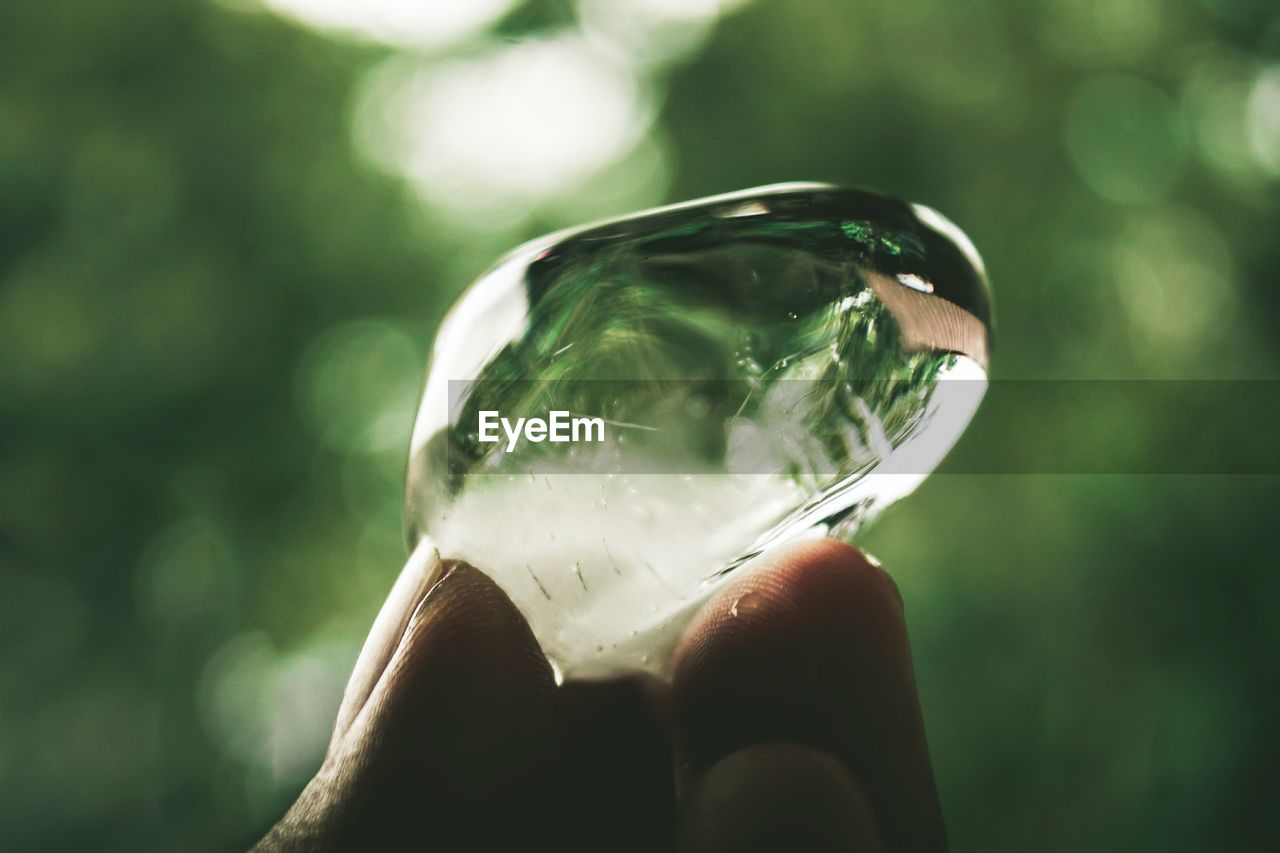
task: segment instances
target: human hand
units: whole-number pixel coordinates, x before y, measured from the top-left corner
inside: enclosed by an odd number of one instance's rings
[[[324,764],[289,812],[258,846],[260,850],[354,850],[763,851],[882,851],[886,853],[938,853],[947,847],[914,684],[900,598],[890,577],[850,546],[824,539],[780,548],[760,558],[702,608],[679,646],[672,685],[641,678],[555,686],[550,667],[521,615],[493,582],[471,566],[418,556],[409,562],[377,618],[348,685]]]

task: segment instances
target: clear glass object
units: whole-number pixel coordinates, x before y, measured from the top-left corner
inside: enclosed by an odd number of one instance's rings
[[[562,677],[602,677],[640,670],[666,675],[676,639],[701,602],[748,560],[779,543],[805,536],[851,536],[876,513],[913,490],[945,455],[967,425],[985,392],[990,338],[990,296],[982,263],[966,235],[934,210],[859,190],[819,184],[789,184],[754,189],[653,210],[545,236],[516,249],[476,281],[448,314],[438,335],[413,436],[407,486],[408,537],[412,548],[438,548],[441,556],[466,560],[489,574],[517,604]],[[588,440],[554,442],[529,435],[482,442],[481,412],[495,412],[513,422],[558,411],[601,420],[603,427]]]

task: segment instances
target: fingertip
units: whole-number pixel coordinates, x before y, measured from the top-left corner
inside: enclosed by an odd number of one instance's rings
[[[896,850],[935,850],[946,845],[912,669],[906,626],[897,588],[885,571],[854,548],[834,541],[816,541],[780,548],[763,556],[745,575],[715,596],[696,618],[676,657],[674,688],[674,717],[681,762],[686,774],[695,774],[736,750],[755,743],[785,741],[806,744],[840,758],[866,784],[887,842]]]
[[[548,706],[554,682],[552,671],[523,615],[491,578],[472,566],[459,561],[447,561],[444,575],[417,605],[389,667],[388,691],[404,693],[406,701],[423,692],[435,697],[448,697],[453,704],[468,696],[511,693],[537,696]]]
[[[860,786],[840,760],[805,745],[790,743],[769,743],[750,746],[733,753],[712,765],[693,785],[683,805],[677,832],[676,850],[682,853],[709,853],[789,850],[842,851],[849,853],[878,853],[882,848],[871,807]]]
[[[827,632],[841,632],[850,621],[902,621],[902,598],[895,583],[881,565],[852,546],[838,540],[824,539],[783,546],[764,555],[747,568],[745,575],[716,594],[695,617],[678,648],[675,659],[676,683],[696,672],[706,656],[721,651],[725,644],[771,638],[783,641],[795,641]]]
[[[353,748],[371,753],[361,757],[382,774],[414,789],[417,796],[431,796],[466,808],[516,789],[542,770],[553,758],[557,733],[552,698],[555,683],[551,670],[523,616],[494,582],[469,564],[452,562],[415,610],[395,652],[367,704],[352,726]]]
[[[896,583],[880,563],[852,545],[835,539],[819,539],[780,549],[765,568],[797,598],[811,605],[830,600],[841,606],[852,604],[860,609],[889,610],[902,610],[902,599]]]

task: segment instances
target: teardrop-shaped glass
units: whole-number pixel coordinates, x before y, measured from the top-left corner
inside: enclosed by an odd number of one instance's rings
[[[567,676],[607,676],[638,669],[664,673],[678,632],[706,595],[746,560],[777,543],[805,535],[852,534],[869,518],[916,487],[958,439],[985,392],[990,320],[989,292],[981,262],[964,233],[933,210],[858,190],[815,184],[788,184],[690,202],[550,235],[524,245],[476,281],[447,316],[438,337],[414,434],[408,481],[409,542],[470,562],[491,574],[523,612],[553,663]]]

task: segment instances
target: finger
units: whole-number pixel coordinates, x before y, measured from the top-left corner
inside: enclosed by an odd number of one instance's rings
[[[376,618],[362,648],[347,684],[337,716],[329,749],[344,736],[352,721],[363,706],[399,642],[415,609],[432,586],[441,577],[443,565],[438,552],[430,543],[423,542],[411,555]]]
[[[542,833],[546,843],[533,849],[636,851],[669,851],[674,830],[675,799],[669,724],[669,686],[652,678],[634,677],[604,682],[568,682],[557,691],[557,703],[565,738],[564,755],[555,784],[558,791],[554,816]]]
[[[471,849],[485,849],[484,840],[523,827],[521,812],[530,808],[555,762],[558,740],[551,669],[521,614],[493,582],[472,567],[460,563],[437,582],[414,612],[399,644],[364,705],[335,751],[332,772],[343,792],[343,831],[357,849],[397,848],[416,838],[442,845],[465,844]]]
[[[867,800],[843,763],[810,747],[793,744],[777,743],[749,746],[718,761],[697,780],[683,802],[675,849],[681,853],[773,853],[785,850],[800,853],[879,853],[883,850]]]
[[[887,848],[896,852],[944,850],[945,838],[913,676],[900,598],[890,577],[851,547],[828,539],[783,548],[762,558],[749,574],[717,595],[696,618],[677,655],[675,682],[676,733],[685,759],[694,772],[749,744],[785,740],[810,745],[843,760],[864,787]]]

